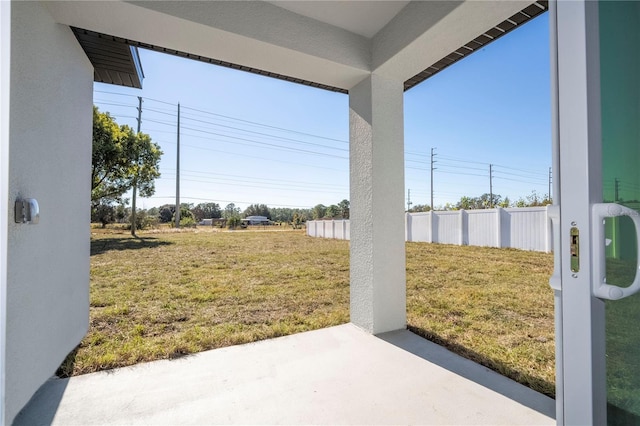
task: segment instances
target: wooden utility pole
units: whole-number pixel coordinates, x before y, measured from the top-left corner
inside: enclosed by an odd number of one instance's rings
[[[492,164],[490,164],[489,166],[489,170],[490,190],[490,194],[489,207],[491,208],[495,207],[493,205],[493,190],[492,183],[493,175]]]
[[[134,179],[132,193],[131,225],[131,235],[135,237],[136,235],[136,205],[137,183],[138,179],[139,167],[139,153],[136,162],[136,166]],[[139,136],[141,129],[142,100],[142,97],[138,96],[139,106],[138,104],[137,133],[136,138],[138,139],[137,142],[139,142]]]
[[[435,167],[434,166],[435,162],[436,162],[434,158],[437,154],[433,151],[437,148],[431,148],[431,158],[430,179],[430,183],[431,187],[430,196],[430,203],[431,211],[435,210],[434,209],[434,192],[433,179]]]
[[[549,167],[548,180],[548,198],[549,202],[552,202],[552,167]]]
[[[176,195],[175,218],[175,227],[178,228],[180,227],[180,104],[178,103],[177,128],[177,154],[176,177]]]

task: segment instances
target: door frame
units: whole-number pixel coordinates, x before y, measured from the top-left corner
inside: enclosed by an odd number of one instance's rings
[[[557,1],[549,13],[554,13],[552,32],[552,52],[557,49],[556,77],[557,86],[552,88],[552,98],[557,104],[553,120],[557,128],[554,164],[561,199],[559,217],[559,246],[556,258],[560,262],[561,292],[559,299],[559,313],[556,317],[558,366],[557,398],[558,424],[606,424],[605,310],[603,301],[593,296],[592,292],[594,253],[591,242],[592,204],[602,203],[602,173],[598,2],[587,0]],[[579,229],[579,269],[572,272],[570,248],[572,227]]]

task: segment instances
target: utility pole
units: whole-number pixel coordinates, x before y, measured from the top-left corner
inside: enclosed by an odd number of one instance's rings
[[[132,199],[131,222],[131,235],[135,237],[136,235],[136,204],[137,184],[139,169],[139,153],[136,162],[136,166],[134,179],[132,191]],[[138,95],[139,106],[138,104],[137,131],[137,137],[139,140],[139,136],[141,129],[142,99],[142,97]]]
[[[407,207],[407,211],[409,211],[411,207],[412,204],[410,196],[410,189],[408,189]]]
[[[551,192],[552,186],[552,167],[549,167],[548,178],[548,198],[549,202],[552,202],[552,196]]]
[[[178,102],[177,121],[177,152],[176,179],[176,195],[175,218],[175,226],[177,230],[180,226],[180,105]]]
[[[620,180],[617,178],[615,178],[614,181],[614,202],[618,202],[619,200],[619,192]]]
[[[430,203],[431,211],[435,210],[434,209],[434,201],[433,203],[434,195],[433,178],[435,169],[434,165],[437,161],[434,159],[437,154],[434,152],[436,148],[431,148],[431,158],[430,179],[430,183],[431,187],[430,196]]]
[[[489,164],[489,173],[490,189],[490,193],[489,207],[491,208],[495,207],[493,205],[493,190],[492,183],[493,175],[492,164]]]

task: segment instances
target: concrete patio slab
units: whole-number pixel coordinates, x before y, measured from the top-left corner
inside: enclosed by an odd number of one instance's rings
[[[399,331],[373,336],[350,324],[340,326],[249,344],[213,350],[175,360],[165,360],[65,379],[53,378],[43,385],[14,422],[18,425],[54,424],[65,425],[116,424],[500,424],[553,425],[555,405],[553,400],[450,352],[407,331]]]

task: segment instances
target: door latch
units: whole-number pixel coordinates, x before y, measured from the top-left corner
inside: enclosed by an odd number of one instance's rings
[[[580,244],[579,240],[580,238],[579,233],[579,229],[575,226],[570,228],[570,264],[571,272],[575,273],[579,272],[580,268]]]

